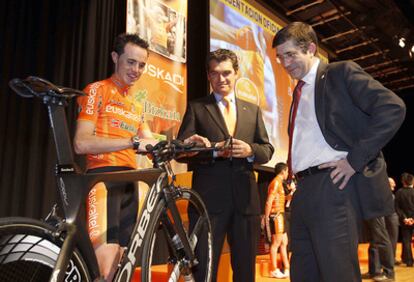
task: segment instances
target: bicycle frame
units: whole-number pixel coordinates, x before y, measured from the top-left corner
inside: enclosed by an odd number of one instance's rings
[[[75,234],[79,233],[80,238],[89,238],[85,229],[82,224],[77,223],[82,221],[79,218],[79,212],[85,201],[86,197],[90,190],[96,183],[104,181],[119,182],[129,182],[142,181],[146,183],[151,187],[151,191],[161,191],[162,182],[165,177],[165,172],[157,168],[145,169],[133,171],[101,173],[92,173],[88,174],[82,173],[74,161],[74,157],[68,128],[64,106],[58,103],[50,103],[50,101],[46,100],[49,118],[55,142],[57,155],[56,177],[60,198],[63,206],[64,222],[59,226],[56,236],[65,233],[66,236],[60,252],[50,281],[63,281],[65,271],[70,259],[70,255],[73,251],[75,246]],[[91,242],[88,240],[77,240],[81,251],[84,256],[93,275],[99,275],[99,272]],[[138,235],[140,230],[138,224],[133,232],[134,236]],[[156,183],[157,189],[152,188]]]
[[[174,199],[181,191],[174,185],[175,176],[170,163],[170,156],[166,160],[156,161],[158,168],[99,173],[83,173],[74,160],[74,155],[66,119],[65,108],[69,98],[84,94],[77,90],[58,87],[45,80],[35,77],[30,77],[25,80],[32,84],[33,89],[17,78],[10,82],[10,86],[21,96],[26,98],[35,96],[42,99],[47,108],[49,120],[55,142],[57,157],[57,162],[55,175],[60,198],[63,208],[64,219],[58,222],[56,231],[50,231],[52,236],[63,239],[63,241],[50,281],[63,281],[65,272],[76,245],[84,258],[92,279],[100,277],[96,256],[90,240],[83,240],[89,237],[80,215],[85,206],[86,196],[94,185],[99,182],[134,182],[141,181],[146,183],[150,188],[145,200],[137,222],[134,227],[126,252],[123,256],[114,281],[130,281],[138,261],[142,255],[142,244],[145,238],[154,207],[162,200],[170,212],[172,218],[165,217],[162,221],[169,235],[178,235],[185,253],[186,262],[191,264],[195,262],[194,253],[186,234]],[[215,150],[215,148],[207,148],[207,150]]]
[[[59,227],[56,235],[60,235],[63,231],[66,235],[50,281],[63,281],[66,269],[75,246],[76,233],[81,238],[89,238],[83,224],[80,224],[79,212],[85,201],[86,197],[90,190],[96,183],[104,181],[119,182],[129,182],[142,181],[148,184],[150,188],[145,200],[144,205],[132,233],[131,239],[128,245],[127,252],[123,257],[116,275],[114,281],[130,281],[142,252],[141,248],[148,224],[151,219],[151,213],[156,204],[163,198],[167,204],[175,223],[181,222],[178,209],[173,200],[175,191],[173,189],[175,177],[169,161],[161,163],[160,168],[155,168],[105,173],[82,173],[74,161],[74,156],[67,126],[65,110],[62,104],[50,103],[46,100],[50,122],[56,146],[57,157],[56,178],[64,213],[64,221]],[[93,248],[90,240],[77,240],[78,246],[84,257],[92,274],[98,277],[99,273]],[[194,253],[186,236],[183,224],[174,224],[177,233],[183,245],[185,252],[191,262],[194,258]],[[167,184],[169,176],[171,180]]]

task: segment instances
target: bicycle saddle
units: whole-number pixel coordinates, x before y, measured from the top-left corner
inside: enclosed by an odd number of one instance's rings
[[[9,86],[20,96],[26,98],[30,98],[34,96],[41,98],[45,96],[59,98],[64,98],[69,99],[78,96],[85,96],[85,93],[79,90],[63,87],[57,86],[46,80],[39,77],[34,76],[30,76],[25,79],[21,79],[17,78],[13,79],[9,82]]]

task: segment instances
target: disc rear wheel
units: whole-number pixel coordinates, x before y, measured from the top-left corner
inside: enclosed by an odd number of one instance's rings
[[[18,282],[37,281],[41,282],[48,281],[52,275],[52,271],[59,253],[62,242],[59,238],[55,238],[51,235],[52,227],[42,222],[25,218],[6,218],[0,220],[0,281],[5,282]],[[75,249],[66,272],[65,281],[72,282],[91,281],[91,279],[86,264],[79,252]]]

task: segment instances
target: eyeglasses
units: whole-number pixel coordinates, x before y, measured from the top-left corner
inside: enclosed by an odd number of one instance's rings
[[[279,61],[279,62],[283,62],[287,60],[292,60],[296,59],[297,55],[298,57],[298,52],[288,52],[284,54],[279,54],[276,56]]]

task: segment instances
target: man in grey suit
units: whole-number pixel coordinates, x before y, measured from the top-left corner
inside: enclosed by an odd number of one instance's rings
[[[268,138],[259,107],[239,99],[235,96],[234,87],[238,70],[238,60],[234,52],[224,49],[219,49],[210,53],[207,60],[207,74],[214,93],[189,103],[178,134],[178,138],[186,142],[193,141],[200,141],[207,145],[222,146],[225,140],[232,136],[233,140],[232,150],[206,154],[201,154],[188,158],[189,170],[193,171],[192,187],[200,194],[206,205],[211,220],[213,240],[213,282],[217,279],[217,267],[226,235],[231,250],[231,263],[233,271],[233,281],[255,281],[255,260],[258,237],[260,229],[260,209],[259,193],[253,170],[253,164],[263,164],[270,160],[274,150]],[[205,254],[201,254],[201,259],[205,258]]]
[[[394,212],[392,196],[388,184],[385,162],[381,150],[397,131],[405,116],[405,106],[401,99],[374,79],[359,66],[352,62],[323,63],[315,56],[317,52],[317,37],[311,26],[301,22],[294,22],[281,29],[276,35],[273,42],[279,61],[291,76],[299,81],[294,93],[289,126],[290,138],[290,166],[298,181],[297,188],[291,204],[291,282],[312,282],[321,281],[352,282],[361,280],[357,251],[358,247],[358,229],[361,217],[367,219],[389,215]],[[382,281],[393,281],[393,277],[382,277]]]

